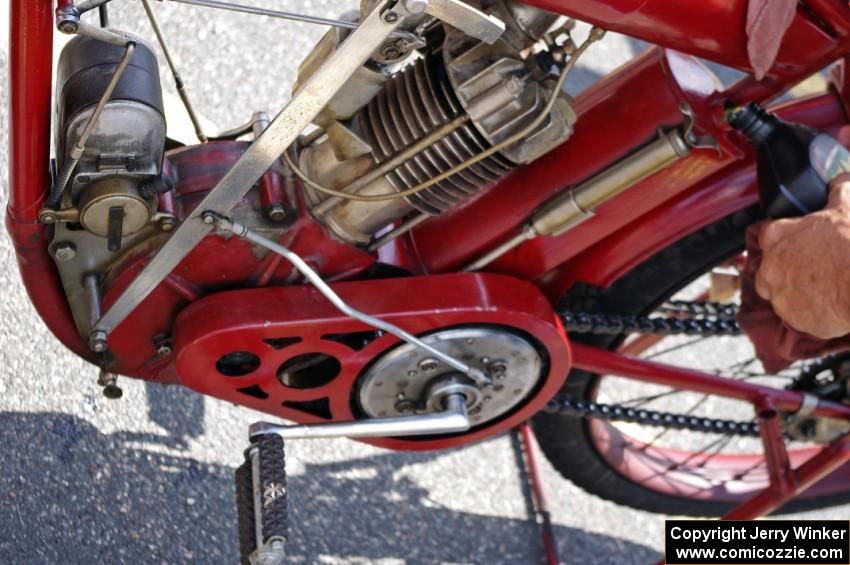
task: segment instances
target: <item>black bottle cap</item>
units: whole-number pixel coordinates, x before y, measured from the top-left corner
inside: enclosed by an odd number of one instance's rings
[[[752,144],[758,146],[772,133],[776,125],[780,123],[778,119],[764,110],[764,109],[754,102],[751,102],[745,106],[734,110],[730,112],[728,120],[729,124],[734,128],[742,132]]]

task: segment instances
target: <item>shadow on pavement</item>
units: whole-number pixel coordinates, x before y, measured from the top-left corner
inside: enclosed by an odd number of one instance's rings
[[[176,386],[167,386],[157,383],[145,382],[148,416],[150,420],[160,426],[175,439],[184,443],[190,439],[200,437],[204,431],[204,396],[184,387]]]
[[[0,435],[4,456],[0,468],[0,563],[237,563],[238,555],[231,467],[202,463],[180,455],[182,437],[127,433],[102,434],[86,420],[60,413],[0,413]],[[312,466],[289,478],[292,526],[289,553],[292,563],[318,563],[325,559],[365,564],[385,559],[394,563],[535,563],[543,561],[537,527],[529,521],[452,511],[429,500],[427,491],[393,473],[406,464],[429,461],[438,453],[387,453],[372,458]],[[610,537],[558,526],[556,532],[564,555],[570,562],[648,563],[659,557],[652,549]]]

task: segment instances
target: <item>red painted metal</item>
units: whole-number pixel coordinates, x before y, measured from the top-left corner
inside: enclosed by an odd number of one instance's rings
[[[69,309],[54,263],[47,250],[49,239],[48,230],[37,222],[38,212],[50,186],[49,165],[51,101],[52,37],[52,4],[50,0],[12,0],[10,8],[10,25],[9,95],[10,101],[9,196],[6,225],[15,248],[22,279],[31,300],[46,325],[57,338],[78,355],[91,360],[93,356],[78,333]]]
[[[176,369],[182,383],[200,392],[242,404],[282,417],[307,423],[327,420],[284,403],[327,400],[332,421],[351,421],[356,415],[351,394],[357,379],[372,361],[399,343],[397,338],[386,333],[356,351],[326,336],[368,331],[373,328],[340,313],[313,286],[293,286],[220,293],[197,301],[183,310],[175,322]],[[459,325],[495,325],[530,336],[548,357],[547,370],[540,385],[522,407],[501,420],[459,436],[423,440],[381,439],[372,442],[387,448],[420,450],[450,447],[477,440],[514,427],[538,411],[560,387],[570,367],[570,353],[563,330],[547,299],[531,284],[498,275],[458,274],[387,280],[338,283],[332,286],[344,300],[369,314],[399,325],[411,333],[422,334]],[[337,377],[318,388],[298,389],[282,385],[277,378],[278,368],[289,359],[308,353],[321,353],[335,357],[342,367]],[[225,376],[215,368],[220,357],[235,351],[251,352],[262,360],[258,369],[239,378]]]
[[[745,401],[755,405],[762,406],[768,403],[777,410],[791,412],[798,410],[803,400],[803,394],[799,392],[762,386],[744,381],[730,379],[690,369],[649,361],[574,342],[572,346],[574,367],[596,374],[616,375],[676,388]],[[815,416],[843,419],[850,419],[850,406],[829,401],[821,400],[811,414]]]
[[[772,485],[723,517],[727,520],[749,520],[763,516],[777,509],[787,502],[810,489],[833,473],[842,466],[850,462],[850,436],[829,445],[797,468],[794,473],[795,485],[793,489],[788,490],[776,489]]]
[[[760,412],[758,418],[760,435],[764,449],[764,454],[769,480],[769,487],[778,494],[793,492],[796,487],[796,482],[785,442],[784,430],[780,414],[775,410],[769,407],[769,402],[764,406],[760,407]]]
[[[239,288],[252,288],[291,283],[298,279],[291,266],[277,255],[256,248],[246,241],[236,238],[211,235],[204,239],[150,295],[109,338],[110,347],[116,359],[113,369],[122,374],[163,382],[175,382],[177,378],[172,358],[162,358],[157,355],[154,337],[171,334],[175,317],[188,304],[206,294]],[[170,205],[176,217],[182,221],[204,196],[232,166],[248,146],[245,142],[217,141],[179,149],[167,153],[168,164],[177,180]],[[308,216],[302,216],[281,237],[280,242],[299,254],[328,280],[347,279],[362,273],[376,261],[373,257],[334,239]],[[104,308],[108,308],[144,267],[165,241],[164,237],[151,239],[141,246],[125,253],[120,263],[112,267],[104,296]],[[232,213],[237,218],[262,218],[264,214],[264,200],[261,190],[252,190]]]
[[[747,39],[745,28],[747,0],[727,0],[720,2],[700,2],[675,5],[666,0],[523,0],[527,4],[572,17],[658,45],[688,53],[747,71],[751,71],[746,49]],[[784,42],[769,76],[778,80],[793,77],[810,67],[812,59],[833,48],[834,43],[829,33],[802,10],[799,10],[786,35],[792,40]]]
[[[261,179],[260,183],[261,197],[263,210],[267,211],[274,206],[283,205],[284,199],[283,189],[281,175],[273,171],[268,171]]]
[[[383,259],[421,273],[452,272],[512,234],[539,204],[590,176],[652,139],[658,127],[680,125],[679,105],[685,101],[696,111],[698,131],[711,134],[719,141],[720,151],[699,150],[602,207],[596,218],[558,238],[540,238],[526,244],[493,265],[491,270],[535,283],[553,300],[577,280],[606,285],[665,245],[711,221],[755,202],[751,155],[718,120],[725,99],[765,101],[850,52],[850,10],[844,2],[808,0],[810,12],[799,10],[772,70],[763,82],[747,77],[723,93],[691,54],[747,70],[743,0],[674,5],[662,0],[526,0],[530,4],[571,15],[690,55],[654,48],[580,95],[575,104],[579,117],[574,139],[536,162],[514,173],[469,203],[427,223],[380,254]],[[49,233],[35,218],[51,182],[48,175],[53,17],[51,0],[11,0],[10,95],[11,105],[10,198],[6,222],[17,252],[22,277],[35,307],[57,337],[81,356],[93,360],[77,332],[47,248]],[[209,236],[109,339],[119,372],[153,380],[176,381],[179,376],[172,357],[158,358],[153,350],[152,336],[171,332],[175,317],[217,298],[202,296],[231,289],[293,283],[292,270],[275,256],[261,255],[244,242]],[[771,400],[779,410],[794,410],[800,397],[788,391],[764,391],[696,372],[671,368],[581,347],[584,367],[618,368],[630,377],[755,401]],[[337,241],[310,218],[301,218],[283,240],[330,279],[343,280],[362,275],[376,259]],[[184,167],[178,197],[162,202],[181,218],[239,155],[239,144],[209,145],[169,156]],[[783,110],[792,119],[826,129],[846,124],[847,80],[840,74],[834,94],[792,103]],[[160,242],[156,240],[130,252],[108,277],[107,307],[157,250]],[[797,469],[798,492],[849,457],[846,449],[829,447]],[[464,302],[440,285],[425,285],[415,297],[423,310],[446,300]],[[459,324],[483,315],[508,317],[509,311],[491,310],[492,303],[482,303],[465,315],[439,312]],[[246,213],[257,213],[272,194],[253,191],[240,207]],[[847,417],[849,408],[824,403],[817,414]],[[765,510],[777,495],[768,493],[750,505],[748,513]],[[347,283],[382,289],[383,281]],[[410,310],[406,301],[394,315],[399,315]],[[244,296],[273,290],[238,291]],[[397,295],[398,284],[384,293]],[[59,0],[60,6],[72,5],[71,0]]]

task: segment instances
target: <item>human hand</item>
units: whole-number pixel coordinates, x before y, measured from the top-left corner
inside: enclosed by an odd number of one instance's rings
[[[762,261],[755,280],[757,294],[770,302],[777,315],[790,327],[821,339],[830,339],[850,334],[850,174],[843,174],[832,181],[827,205],[823,210],[798,218],[776,220],[766,225],[761,233],[759,241],[763,254]]]

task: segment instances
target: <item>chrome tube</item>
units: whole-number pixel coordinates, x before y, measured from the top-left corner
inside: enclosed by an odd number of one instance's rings
[[[424,213],[418,213],[418,214],[400,224],[382,236],[370,243],[367,248],[367,251],[372,252],[377,250],[381,247],[400,236],[406,233],[427,220],[432,216]]]
[[[277,435],[284,439],[313,439],[379,437],[423,436],[466,432],[471,426],[467,411],[466,398],[461,394],[450,394],[445,397],[445,411],[422,415],[380,418],[348,422],[340,422],[306,425],[281,425],[264,422],[258,422],[251,425],[249,431],[251,438],[267,434]]]
[[[555,197],[536,211],[519,233],[463,269],[469,271],[479,270],[520,245],[524,242],[539,236],[558,236],[575,227],[594,215],[595,208],[632,187],[681,158],[690,154],[690,148],[679,129],[675,129],[663,134],[657,140],[601,172],[584,183]]]

